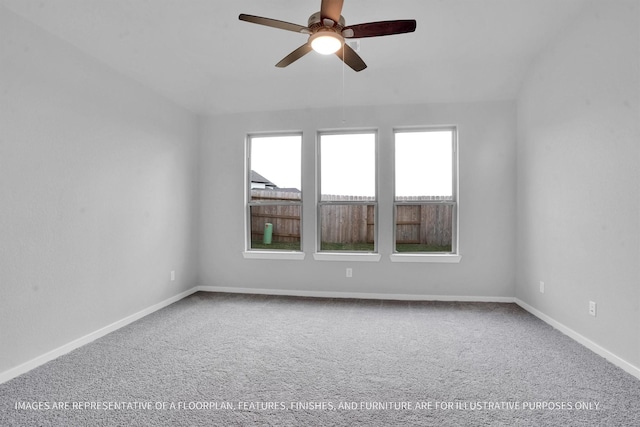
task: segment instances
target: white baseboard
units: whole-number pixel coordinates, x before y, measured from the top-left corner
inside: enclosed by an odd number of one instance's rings
[[[568,327],[548,316],[517,298],[509,297],[463,296],[426,295],[404,294],[390,294],[366,293],[314,291],[271,289],[210,286],[198,286],[196,290],[206,292],[221,292],[250,294],[335,298],[380,299],[418,301],[482,302],[515,303],[527,311],[589,349],[640,380],[640,369]]]
[[[0,384],[1,384],[59,357],[110,333],[127,325],[188,296],[197,291],[197,288],[193,288],[163,301],[95,331],[55,349],[22,364],[1,373],[0,374]]]
[[[627,372],[640,380],[640,369],[580,334],[529,305],[517,298],[509,297],[463,296],[364,293],[319,291],[227,287],[213,286],[198,286],[177,295],[131,315],[55,349],[9,370],[0,373],[0,384],[1,384],[95,340],[180,300],[198,291],[269,295],[333,298],[378,299],[416,301],[482,302],[515,303],[527,311]]]
[[[228,287],[212,286],[200,286],[195,289],[205,292],[217,292],[268,295],[308,297],[331,298],[372,299],[379,300],[383,299],[390,300],[421,301],[474,302],[489,302],[510,303],[514,303],[514,298],[510,297],[486,296],[469,296],[405,294],[367,293],[324,291],[291,290],[277,289],[251,288]]]
[[[570,328],[552,318],[515,297],[514,302],[527,311],[589,349],[595,353],[603,357],[613,364],[617,366],[640,380],[640,368],[637,367],[614,354]]]

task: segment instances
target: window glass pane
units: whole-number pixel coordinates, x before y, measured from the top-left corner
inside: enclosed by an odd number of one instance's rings
[[[400,252],[452,252],[453,216],[454,205],[446,204],[402,205],[396,205],[396,240],[395,251]]]
[[[368,133],[364,134],[324,134],[320,136],[321,196],[321,201],[336,200],[375,200],[376,190],[376,164],[375,133]]]
[[[411,132],[396,132],[395,137],[395,195],[396,201],[416,200],[453,200],[453,132],[449,130],[439,130],[435,131]]]
[[[326,251],[353,251],[374,252],[375,248],[374,237],[375,239],[375,205],[367,204],[330,204],[320,206],[321,240],[321,250]]]
[[[300,243],[301,205],[255,205],[250,207],[251,235],[251,249],[267,249],[292,250],[299,251],[301,247]]]
[[[250,176],[251,200],[301,200],[301,135],[290,135],[288,136],[268,136],[252,137],[250,143]]]

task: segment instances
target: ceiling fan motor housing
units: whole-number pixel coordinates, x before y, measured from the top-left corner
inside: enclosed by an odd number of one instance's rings
[[[331,29],[340,34],[345,26],[345,20],[343,16],[340,16],[338,23],[328,18],[322,19],[320,12],[316,12],[309,17],[308,23],[308,27],[311,31],[313,33],[321,29]]]

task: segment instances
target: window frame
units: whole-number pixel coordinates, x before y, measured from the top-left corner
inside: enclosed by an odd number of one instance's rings
[[[315,152],[316,160],[316,238],[316,250],[314,254],[314,259],[322,261],[371,261],[375,262],[380,261],[379,246],[379,131],[375,128],[357,128],[350,129],[319,130],[316,134],[316,148]],[[321,141],[323,135],[354,135],[357,134],[372,134],[374,139],[374,200],[350,200],[346,201],[334,200],[322,200],[322,178],[321,174],[322,168],[322,145]],[[374,246],[373,251],[339,251],[335,250],[331,251],[321,249],[322,243],[322,217],[321,212],[324,206],[335,206],[338,205],[347,205],[368,206],[373,205],[374,217],[373,232]]]
[[[457,263],[461,261],[461,257],[459,249],[459,162],[458,130],[456,125],[440,125],[436,126],[393,127],[392,132],[392,189],[392,216],[393,220],[392,227],[392,251],[390,258],[392,262],[424,262]],[[396,200],[396,134],[401,133],[410,133],[437,132],[440,131],[452,131],[452,200],[412,200],[400,201]],[[397,211],[399,206],[416,206],[438,206],[447,205],[452,206],[451,252],[398,252],[396,246],[397,240]]]
[[[305,258],[305,254],[303,249],[304,239],[304,218],[303,199],[304,195],[303,190],[304,185],[303,160],[303,131],[286,131],[284,132],[262,132],[248,133],[245,138],[245,176],[244,181],[245,193],[244,208],[245,222],[245,241],[243,254],[244,258],[255,259],[276,259],[301,260]],[[300,199],[287,201],[281,200],[266,200],[256,201],[252,200],[251,188],[252,154],[252,140],[259,138],[290,137],[297,136],[300,140],[300,178],[301,182],[300,187]],[[252,223],[251,208],[255,206],[299,206],[300,216],[300,222],[299,226],[300,234],[300,248],[297,250],[252,248]]]

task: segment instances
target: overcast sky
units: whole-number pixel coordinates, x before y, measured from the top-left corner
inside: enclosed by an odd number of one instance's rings
[[[452,194],[452,180],[451,131],[430,132],[401,132],[396,134],[395,162],[396,166],[396,196],[434,195],[439,196]],[[348,139],[344,140],[344,135],[323,135],[321,145],[321,170],[323,194],[333,194],[371,196],[375,195],[375,134],[350,134]],[[301,138],[298,134],[291,136],[253,137],[251,147],[251,168],[281,188],[301,188]]]

